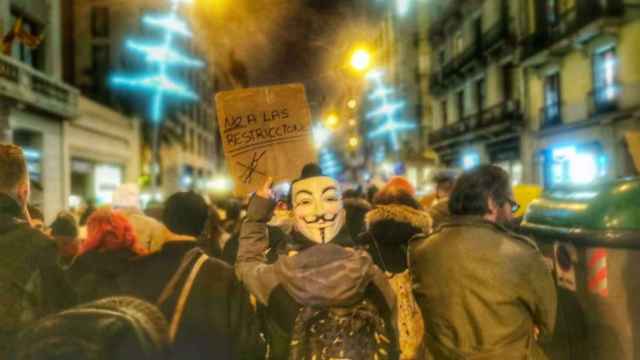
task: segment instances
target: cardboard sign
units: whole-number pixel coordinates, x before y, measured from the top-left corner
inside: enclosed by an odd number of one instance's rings
[[[229,91],[218,93],[215,98],[219,125],[227,165],[234,180],[236,195],[242,196],[255,191],[262,185],[268,176],[273,177],[275,182],[292,180],[298,177],[304,165],[317,161],[312,135],[310,110],[306,98],[304,86],[300,84],[286,85]]]

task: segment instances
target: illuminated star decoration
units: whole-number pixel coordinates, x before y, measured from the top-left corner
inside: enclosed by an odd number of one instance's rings
[[[343,169],[342,165],[336,157],[334,153],[326,148],[323,148],[320,152],[319,156],[320,158],[320,166],[324,175],[329,177],[336,178],[342,173]]]
[[[388,136],[394,151],[398,151],[400,146],[398,137],[399,133],[409,131],[415,129],[416,125],[410,122],[398,120],[394,118],[395,113],[400,110],[405,106],[405,102],[396,102],[389,96],[394,93],[393,89],[385,87],[383,80],[384,75],[382,71],[378,70],[374,70],[368,74],[368,78],[373,82],[375,87],[369,98],[374,101],[379,101],[379,107],[371,112],[367,114],[367,118],[374,119],[378,119],[382,118],[381,124],[376,128],[371,131],[367,136],[371,139],[376,139],[384,136]]]
[[[133,52],[141,54],[147,63],[152,64],[155,68],[155,72],[150,74],[123,76],[112,76],[111,82],[114,86],[144,91],[152,94],[152,100],[150,112],[152,121],[156,123],[161,121],[164,111],[164,99],[169,96],[181,99],[193,101],[198,100],[198,95],[185,84],[171,78],[169,74],[170,67],[188,67],[197,68],[205,66],[202,61],[194,59],[182,54],[173,47],[173,41],[175,36],[191,37],[191,33],[186,23],[177,16],[179,6],[183,3],[190,3],[192,0],[171,0],[171,13],[159,16],[143,16],[143,24],[162,30],[164,38],[160,42],[145,44],[130,40],[126,42],[127,48]]]

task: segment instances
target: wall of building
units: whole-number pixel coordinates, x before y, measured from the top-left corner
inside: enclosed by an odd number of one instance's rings
[[[64,139],[66,168],[65,177],[65,200],[71,195],[71,165],[72,159],[80,159],[99,164],[119,165],[124,171],[124,182],[131,183],[137,183],[140,175],[140,144],[141,140],[140,123],[137,119],[128,118],[85,97],[81,97],[79,103],[79,117],[64,125]]]

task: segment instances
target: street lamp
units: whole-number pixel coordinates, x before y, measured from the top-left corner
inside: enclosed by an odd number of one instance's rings
[[[338,125],[339,120],[338,116],[334,113],[330,113],[326,120],[326,126],[330,129],[335,129]]]
[[[354,136],[349,139],[349,146],[352,148],[356,148],[359,144],[359,138],[355,136]]]
[[[351,57],[351,65],[355,70],[360,71],[364,71],[370,66],[371,62],[371,56],[366,49],[358,49],[354,51]]]

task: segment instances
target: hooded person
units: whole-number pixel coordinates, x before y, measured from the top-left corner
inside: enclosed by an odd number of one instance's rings
[[[396,295],[398,303],[398,322],[401,359],[408,360],[423,358],[422,351],[422,340],[424,333],[424,325],[421,313],[412,293],[412,284],[407,262],[407,253],[410,240],[417,234],[428,234],[431,230],[431,219],[427,213],[422,211],[415,197],[415,188],[403,177],[393,177],[374,197],[373,209],[366,214],[366,223],[367,231],[360,236],[360,242],[366,246],[375,263],[384,271]]]
[[[309,164],[303,169],[301,177],[293,182],[289,198],[295,221],[293,232],[278,243],[270,242],[267,222],[272,218],[275,205],[270,188],[271,180],[250,199],[246,220],[242,226],[236,269],[237,276],[257,299],[272,357],[276,359],[320,359],[341,358],[364,359],[394,359],[398,357],[394,329],[395,309],[395,295],[384,275],[364,250],[358,249],[345,224],[345,212],[341,198],[340,187],[336,180],[322,175],[317,165]]]
[[[121,212],[127,219],[132,226],[139,242],[146,248],[148,252],[154,252],[159,250],[166,239],[166,229],[164,225],[158,221],[146,215],[141,211],[140,206],[139,189],[137,185],[133,184],[123,184],[115,190],[113,197],[113,207]]]

